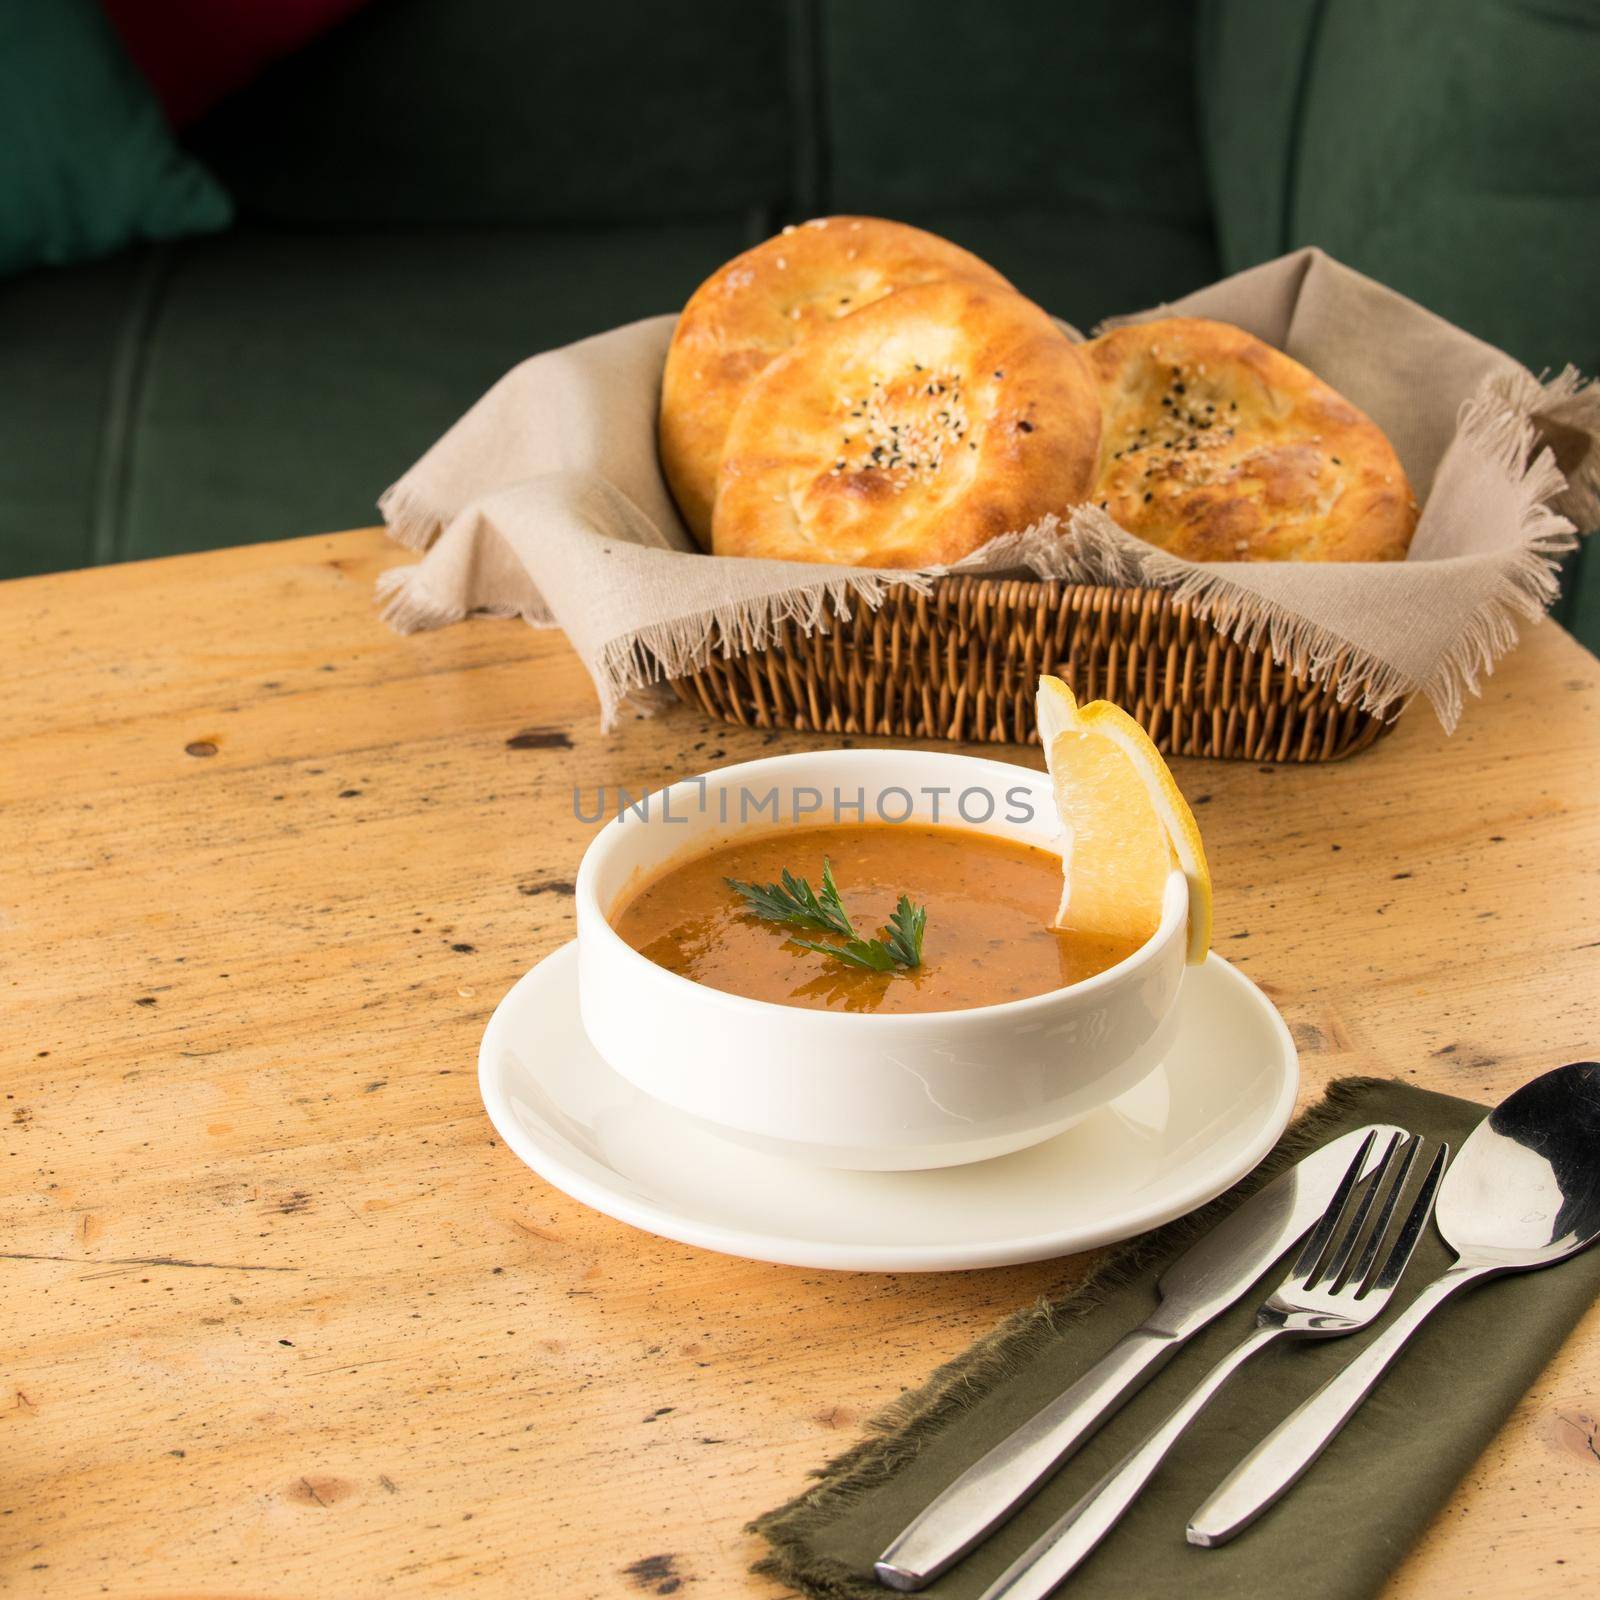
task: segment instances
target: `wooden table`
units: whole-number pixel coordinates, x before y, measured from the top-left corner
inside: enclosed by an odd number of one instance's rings
[[[405,556],[368,531],[0,585],[7,709],[0,737],[4,1108],[0,1590],[25,1596],[262,1596],[777,1594],[745,1571],[758,1550],[742,1524],[791,1493],[877,1409],[1021,1303],[1071,1283],[1082,1260],[944,1276],[832,1275],[747,1263],[656,1240],[589,1211],[533,1178],[494,1138],[475,1092],[475,1046],[494,1003],[518,975],[572,932],[571,880],[588,828],[573,819],[572,786],[633,786],[806,740],[709,724],[681,706],[602,735],[588,681],[559,635],[492,620],[399,639],[373,615],[374,574]],[[1218,878],[1218,945],[1277,998],[1302,1048],[1307,1099],[1333,1074],[1381,1072],[1492,1101],[1531,1075],[1600,1046],[1600,665],[1550,624],[1534,630],[1448,742],[1421,706],[1371,752],[1332,768],[1183,763]],[[1567,1345],[1390,1586],[1397,1597],[1591,1594],[1600,1535],[1600,1312]]]

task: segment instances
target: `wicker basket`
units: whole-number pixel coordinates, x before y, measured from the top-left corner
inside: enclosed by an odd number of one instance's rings
[[[1160,590],[1099,587],[1019,579],[953,577],[938,581],[929,595],[895,588],[876,612],[858,606],[849,621],[831,620],[809,636],[786,624],[768,649],[724,659],[714,656],[704,669],[673,683],[681,699],[727,722],[839,734],[986,742],[1037,742],[1033,701],[1039,674],[1057,672],[1082,699],[1108,697],[1130,710],[1167,754],[1280,762],[1338,760],[1372,744],[1385,725],[1379,718],[1337,702],[1332,688],[1291,674],[1265,650],[1234,643]]]

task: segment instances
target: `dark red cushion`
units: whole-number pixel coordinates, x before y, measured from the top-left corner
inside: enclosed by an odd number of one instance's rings
[[[174,126],[186,125],[251,80],[266,66],[292,53],[357,9],[367,0],[101,0],[129,55],[153,87]]]

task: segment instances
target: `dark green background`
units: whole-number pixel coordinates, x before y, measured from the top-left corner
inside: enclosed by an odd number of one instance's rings
[[[710,0],[668,5],[522,0],[379,0],[213,113],[185,142],[233,196],[240,220],[230,233],[149,244],[80,266],[43,268],[0,284],[0,574],[14,574],[366,524],[378,493],[506,368],[533,351],[677,305],[726,256],[796,217],[850,208],[922,221],[980,252],[1047,308],[1079,325],[1162,299],[1304,243],[1316,243],[1529,363],[1600,371],[1600,123],[1588,111],[1600,73],[1600,9],[1588,0],[990,0]],[[1600,579],[1572,580],[1564,610],[1592,644],[1600,639]]]

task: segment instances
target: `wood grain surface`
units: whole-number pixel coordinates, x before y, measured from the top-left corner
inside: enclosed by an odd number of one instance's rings
[[[547,1188],[499,1145],[477,1101],[474,1052],[492,1006],[517,976],[572,933],[571,881],[589,829],[573,818],[572,786],[641,786],[806,739],[710,724],[680,705],[602,735],[587,678],[559,635],[487,619],[403,640],[375,619],[371,580],[403,555],[368,531],[0,585],[7,714],[0,729],[0,1033],[5,1095],[0,1230],[0,1590],[21,1596],[227,1597],[777,1595],[746,1570],[758,1550],[742,1524],[790,1494],[875,1411],[1020,1304],[1072,1282],[1083,1260],[935,1277],[824,1274],[727,1259],[632,1232]],[[1373,1071],[1492,1101],[1537,1072],[1600,1046],[1600,665],[1549,624],[1533,630],[1448,742],[1420,706],[1369,753],[1323,768],[1180,763],[1217,875],[1219,947],[1273,994],[1300,1040],[1307,1099],[1332,1075]],[[1600,1313],[1590,1314],[1390,1585],[1395,1597],[1592,1595],[1600,1526]]]

